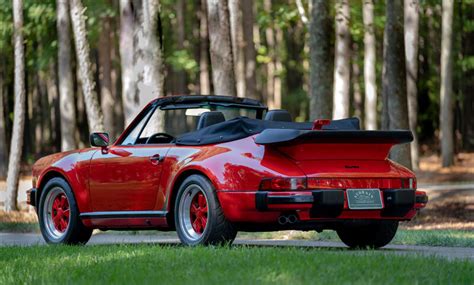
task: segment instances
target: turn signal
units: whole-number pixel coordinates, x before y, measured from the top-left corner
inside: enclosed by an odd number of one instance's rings
[[[289,178],[278,177],[274,178],[267,178],[262,180],[260,186],[260,190],[271,190],[275,191],[292,190],[303,190],[307,188],[306,178],[302,177],[293,177]]]

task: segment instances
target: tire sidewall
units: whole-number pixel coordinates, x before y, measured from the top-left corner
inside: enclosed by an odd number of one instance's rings
[[[60,244],[69,243],[69,242],[74,234],[74,230],[78,227],[78,222],[79,212],[77,206],[76,201],[71,188],[65,180],[61,178],[52,178],[44,187],[44,189],[41,194],[38,212],[39,223],[42,235],[46,242],[50,244]],[[44,205],[48,192],[56,187],[61,188],[64,192],[68,200],[70,212],[70,220],[68,226],[64,235],[59,238],[55,238],[49,234],[44,221],[44,215],[48,215],[44,211]]]
[[[208,244],[209,237],[214,229],[216,222],[216,210],[218,201],[215,193],[215,189],[211,183],[207,179],[200,175],[191,175],[183,181],[179,188],[177,197],[175,202],[174,213],[175,225],[178,236],[182,242],[186,245],[192,246],[197,245],[204,244],[202,245]],[[181,223],[179,215],[180,215],[180,203],[186,188],[194,184],[198,185],[203,191],[207,201],[208,212],[207,215],[207,223],[203,233],[198,239],[194,240],[189,239],[182,231],[180,223]]]

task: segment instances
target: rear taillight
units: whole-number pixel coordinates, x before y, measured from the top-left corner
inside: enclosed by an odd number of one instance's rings
[[[280,177],[276,177],[274,178],[267,178],[262,180],[260,186],[260,190],[271,190],[275,191],[294,190],[303,190],[307,188],[306,178],[302,177],[292,177],[288,178]]]
[[[416,178],[402,178],[401,181],[401,188],[412,189],[416,189]]]

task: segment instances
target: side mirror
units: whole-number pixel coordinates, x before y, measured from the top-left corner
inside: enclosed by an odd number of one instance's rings
[[[90,142],[91,146],[97,147],[101,147],[103,148],[108,146],[109,144],[109,137],[108,133],[92,133],[90,136]]]

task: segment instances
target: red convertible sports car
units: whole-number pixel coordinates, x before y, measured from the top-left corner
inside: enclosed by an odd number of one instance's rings
[[[416,190],[416,178],[412,172],[386,158],[393,145],[411,142],[411,131],[362,131],[357,118],[338,120],[316,120],[310,123],[293,123],[289,112],[282,110],[271,110],[256,100],[223,96],[172,96],[157,99],[148,104],[115,142],[110,145],[107,133],[93,133],[90,137],[92,148],[54,154],[37,160],[33,168],[33,188],[28,191],[28,203],[36,207],[43,237],[50,244],[83,244],[89,240],[93,229],[110,230],[138,229],[176,230],[181,242],[188,245],[232,243],[238,231],[267,231],[293,229],[321,231],[327,229],[335,230],[343,242],[350,247],[380,247],[389,243],[396,233],[399,221],[411,220],[427,202],[426,193]]]

